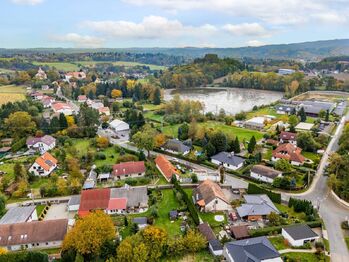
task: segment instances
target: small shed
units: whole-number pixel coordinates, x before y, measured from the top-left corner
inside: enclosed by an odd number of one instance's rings
[[[146,217],[137,217],[135,218],[131,221],[135,224],[137,224],[139,229],[143,229],[144,228],[148,225],[148,221]]]
[[[245,225],[241,225],[239,226],[232,226],[230,227],[230,231],[232,235],[232,237],[238,240],[249,238],[249,236],[248,227]]]
[[[73,196],[72,196],[68,202],[68,211],[70,212],[74,212],[78,211],[80,205],[80,201],[81,197],[80,195],[75,195]]]
[[[169,217],[171,221],[175,221],[178,217],[178,211],[177,210],[173,210],[169,212]]]
[[[304,224],[299,224],[301,225],[296,225],[282,228],[282,236],[286,239],[287,239],[289,243],[293,246],[302,246],[306,243],[309,242],[313,242],[319,238],[319,237],[308,225]]]

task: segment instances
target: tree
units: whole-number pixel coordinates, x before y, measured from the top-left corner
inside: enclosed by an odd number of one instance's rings
[[[319,145],[314,139],[311,133],[309,132],[302,132],[297,135],[297,145],[301,148],[306,151],[312,152],[316,152],[316,150],[320,147]]]
[[[252,136],[249,143],[248,144],[248,152],[251,154],[254,152],[256,144],[256,140],[254,136]]]
[[[208,157],[210,157],[216,154],[216,150],[212,143],[210,142],[206,145],[205,150],[205,151]]]
[[[139,149],[143,149],[147,151],[147,154],[149,158],[150,156],[150,151],[154,149],[155,145],[155,141],[154,137],[156,136],[156,131],[148,125],[145,125],[142,129],[142,130],[137,132],[132,138],[133,141]]]
[[[18,162],[17,161],[14,167],[15,180],[17,181],[17,182],[21,180],[25,180],[25,182],[28,178],[28,175],[26,170],[22,164]]]
[[[200,233],[193,230],[189,230],[185,236],[184,235],[183,241],[185,244],[187,251],[191,253],[195,253],[205,248],[206,248],[207,241],[206,240],[204,236]]]
[[[328,187],[333,190],[336,190],[336,187],[338,183],[338,181],[335,174],[331,174],[328,179],[327,182]]]
[[[156,105],[160,105],[161,101],[161,92],[160,88],[156,88],[155,91],[153,100],[153,104]]]
[[[193,141],[196,137],[196,133],[198,129],[198,127],[197,123],[195,119],[193,119],[190,124],[189,126],[188,133],[188,137],[192,139]]]
[[[223,132],[219,131],[219,132],[213,134],[210,139],[210,143],[214,146],[215,150],[216,154],[217,153],[228,150],[227,149],[227,138],[225,134]]]
[[[117,249],[117,261],[124,262],[133,262],[133,252],[132,239],[131,237],[127,237],[126,239],[121,242]]]
[[[5,196],[1,193],[0,194],[0,216],[2,216],[6,211],[6,200]]]
[[[290,115],[288,119],[288,123],[292,126],[295,127],[299,122],[299,120],[297,116],[295,115]]]
[[[148,259],[147,261],[157,261],[161,257],[163,250],[164,247],[167,242],[168,237],[167,233],[164,229],[153,226],[148,226],[145,228],[140,232],[145,244],[150,248],[151,248],[151,252],[149,252]]]
[[[182,124],[182,125],[178,127],[178,139],[183,140],[184,140],[188,139],[189,135],[189,127],[187,123],[186,123]]]
[[[238,137],[236,137],[234,141],[233,139],[232,151],[236,154],[240,153],[241,152],[240,143]]]
[[[21,138],[28,135],[29,134],[34,134],[36,130],[36,125],[34,121],[32,121],[32,117],[26,112],[19,111],[14,113],[10,114],[8,118],[6,118],[4,122],[5,126],[5,129],[11,134],[17,138]]]
[[[330,117],[329,110],[328,109],[326,110],[325,121],[328,122]]]
[[[89,214],[85,217],[78,220],[75,225],[67,234],[63,241],[62,250],[74,249],[79,253],[84,256],[88,255],[91,256],[95,256],[99,254],[101,250],[102,245],[108,241],[115,239],[116,234],[115,229],[113,223],[111,219],[108,215],[101,211],[97,211]]]
[[[117,98],[122,97],[122,91],[117,89],[113,89],[111,92],[111,97],[113,98]]]
[[[62,113],[60,113],[59,117],[59,121],[60,129],[66,129],[68,127],[68,123],[66,118],[64,114]]]
[[[292,170],[292,165],[285,159],[280,159],[276,161],[275,165],[275,169],[282,171],[287,172]]]
[[[100,148],[107,148],[109,145],[109,139],[106,137],[98,137],[96,140],[97,147]]]
[[[276,213],[275,212],[271,212],[267,217],[267,220],[268,218],[270,224],[273,226],[277,226],[281,224],[281,220],[280,216]]]
[[[299,114],[300,118],[301,123],[302,122],[305,122],[307,118],[305,111],[303,107],[301,107],[301,108],[298,114]]]
[[[154,139],[155,139],[155,147],[160,147],[165,144],[166,140],[166,136],[164,134],[160,133],[156,135]]]

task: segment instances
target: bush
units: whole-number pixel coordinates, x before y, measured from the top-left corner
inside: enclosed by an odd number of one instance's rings
[[[106,159],[106,155],[103,153],[100,152],[96,154],[96,159],[99,160],[105,160]]]
[[[12,145],[11,150],[12,152],[16,152],[22,148],[26,145],[26,138],[23,138],[19,140]]]
[[[268,195],[268,196],[272,201],[272,202],[276,203],[281,204],[281,195],[280,193],[276,193],[266,189],[262,188],[255,184],[249,183],[247,193],[250,194],[264,194]]]
[[[0,256],[0,262],[29,262],[33,261],[38,262],[48,262],[48,255],[44,253],[33,251],[22,251],[20,252],[15,252],[7,253],[3,255]]]

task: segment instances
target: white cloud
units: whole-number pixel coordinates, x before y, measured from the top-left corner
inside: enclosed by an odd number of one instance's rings
[[[260,46],[266,45],[266,43],[258,40],[251,40],[246,42],[247,46],[255,47]]]
[[[328,24],[342,24],[347,22],[348,20],[349,19],[345,16],[332,12],[327,12],[323,13],[320,13],[313,15],[314,18],[323,23]]]
[[[67,33],[69,34],[61,35],[56,35],[50,36],[51,40],[64,43],[72,43],[75,47],[96,48],[100,47],[104,44],[104,39],[92,36],[85,35],[81,35],[74,33]]]
[[[241,36],[252,36],[265,37],[269,35],[269,34],[265,28],[261,25],[258,23],[243,23],[241,24],[227,24],[223,26],[223,29],[234,35]]]
[[[197,27],[183,25],[179,20],[170,20],[164,17],[158,16],[146,16],[141,22],[137,23],[129,21],[121,21],[123,20],[115,21],[110,20],[108,21],[89,21],[83,22],[81,26],[107,36],[109,37],[127,39],[157,39],[170,38],[184,36],[198,37],[202,34],[210,34],[215,33],[217,29],[214,26],[207,24]]]
[[[10,0],[15,4],[30,5],[36,5],[41,3],[45,0]]]
[[[299,24],[309,22],[314,15],[325,12],[330,12],[334,14],[347,16],[346,12],[342,11],[343,7],[348,1],[346,0],[262,0],[193,0],[122,0],[123,2],[138,6],[154,6],[169,11],[176,11],[197,10],[201,9],[216,12],[227,13],[234,16],[243,17],[248,17],[256,19],[275,25],[282,25]],[[333,23],[338,23],[338,20],[329,18],[327,21]]]

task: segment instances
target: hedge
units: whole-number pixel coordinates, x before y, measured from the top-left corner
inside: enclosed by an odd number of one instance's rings
[[[33,262],[31,261],[40,262],[48,262],[48,255],[44,253],[40,252],[32,251],[23,251],[19,252],[13,252],[0,255],[0,262]]]
[[[266,189],[262,188],[255,184],[251,183],[249,183],[247,191],[248,194],[264,194],[268,195],[268,196],[272,201],[272,202],[276,203],[281,204],[281,195],[280,193],[276,193]]]
[[[249,232],[251,237],[266,236],[270,234],[275,232],[278,234],[280,234],[282,230],[282,228],[293,226],[294,225],[282,225],[284,226],[279,226],[269,227],[258,229],[252,230]],[[312,228],[319,227],[323,226],[322,225],[322,221],[320,220],[315,220],[317,221],[313,221],[304,223],[305,224]]]

